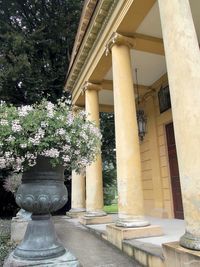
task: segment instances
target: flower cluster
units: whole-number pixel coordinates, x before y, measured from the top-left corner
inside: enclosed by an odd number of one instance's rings
[[[11,192],[14,194],[16,193],[18,188],[21,183],[22,176],[21,174],[13,173],[13,174],[7,177],[4,182],[3,186],[6,191]]]
[[[60,164],[71,168],[78,171],[95,160],[96,156],[100,151],[101,139],[101,135],[99,130],[93,122],[88,121],[85,112],[81,111],[74,114],[65,99],[61,99],[55,104],[45,100],[38,104],[16,107],[12,105],[8,105],[4,102],[0,102],[0,169],[9,169],[13,171],[22,171],[36,164],[38,155],[50,158],[50,160],[53,166]]]

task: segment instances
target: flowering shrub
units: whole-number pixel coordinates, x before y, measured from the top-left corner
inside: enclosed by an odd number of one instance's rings
[[[74,115],[70,107],[65,99],[61,99],[55,104],[44,100],[39,104],[16,107],[12,105],[8,105],[4,102],[0,102],[0,169],[6,168],[15,171],[22,171],[36,164],[36,160],[38,156],[44,156],[49,158],[53,167],[60,163],[65,166],[69,166],[74,170],[78,171],[95,160],[97,154],[99,153],[101,140],[101,135],[98,128],[91,122],[86,120],[86,116],[85,112],[81,111]]]
[[[22,175],[18,173],[13,173],[13,174],[7,177],[4,182],[3,186],[6,191],[11,192],[14,194],[17,192],[18,188],[19,187],[21,183]]]

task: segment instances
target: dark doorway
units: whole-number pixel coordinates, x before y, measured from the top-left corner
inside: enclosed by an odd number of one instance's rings
[[[174,132],[173,123],[170,123],[166,125],[166,131],[167,143],[168,151],[169,163],[171,180],[172,190],[173,199],[174,211],[175,218],[180,219],[184,219],[183,208],[182,199],[180,182],[179,173],[178,163],[177,156],[175,140]]]

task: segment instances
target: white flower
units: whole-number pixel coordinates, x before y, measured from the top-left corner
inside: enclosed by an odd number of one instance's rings
[[[43,138],[45,134],[45,131],[41,128],[39,128],[38,131],[38,136],[41,138]]]
[[[6,140],[7,142],[11,142],[15,140],[15,137],[10,135]]]
[[[8,151],[4,153],[6,158],[9,158],[11,156],[11,152]]]
[[[56,131],[57,136],[58,135],[65,135],[66,134],[66,130],[62,128],[58,129]]]
[[[47,108],[48,111],[52,111],[53,110],[55,105],[52,103],[48,101],[47,104],[46,108]]]
[[[52,118],[53,118],[54,114],[54,112],[53,111],[49,111],[47,114],[47,117]]]
[[[0,169],[2,169],[6,168],[6,160],[2,157],[0,157]]]
[[[8,125],[8,121],[4,119],[1,119],[0,121],[0,125],[4,126],[7,125]]]
[[[26,148],[27,146],[27,144],[23,143],[24,144],[20,144],[21,149],[22,148]]]
[[[23,129],[22,128],[20,124],[20,121],[18,120],[14,120],[12,123],[12,131],[15,132],[19,132]]]
[[[33,110],[33,107],[29,105],[24,106],[18,108],[18,113],[20,117],[26,117],[24,116],[28,115],[29,112]]]
[[[68,155],[63,155],[65,156],[62,156],[64,162],[66,163],[70,161],[70,159]]]
[[[58,149],[51,148],[53,149],[45,150],[42,154],[43,156],[48,157],[54,158],[58,158],[60,153],[58,150]]]
[[[73,114],[71,113],[70,112],[67,116],[67,118],[66,122],[69,126],[72,125],[74,118]]]

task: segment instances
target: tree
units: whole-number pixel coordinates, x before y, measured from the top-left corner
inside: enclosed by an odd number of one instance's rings
[[[102,136],[102,151],[103,171],[103,175],[104,197],[104,203],[107,204],[111,204],[113,199],[114,199],[117,185],[116,170],[116,162],[115,141],[115,135],[114,118],[114,114],[112,113],[101,113],[100,116],[100,125]]]
[[[100,125],[102,136],[102,156],[103,162],[107,165],[112,165],[115,169],[116,167],[116,162],[115,143],[115,131],[114,114],[112,113],[101,113],[100,116]]]
[[[52,1],[46,0],[0,0],[0,95],[2,100],[16,104],[29,104],[38,101],[44,96],[53,102],[62,95],[65,77],[69,62],[72,48],[79,21],[81,9],[83,4],[83,0],[56,0]]]

